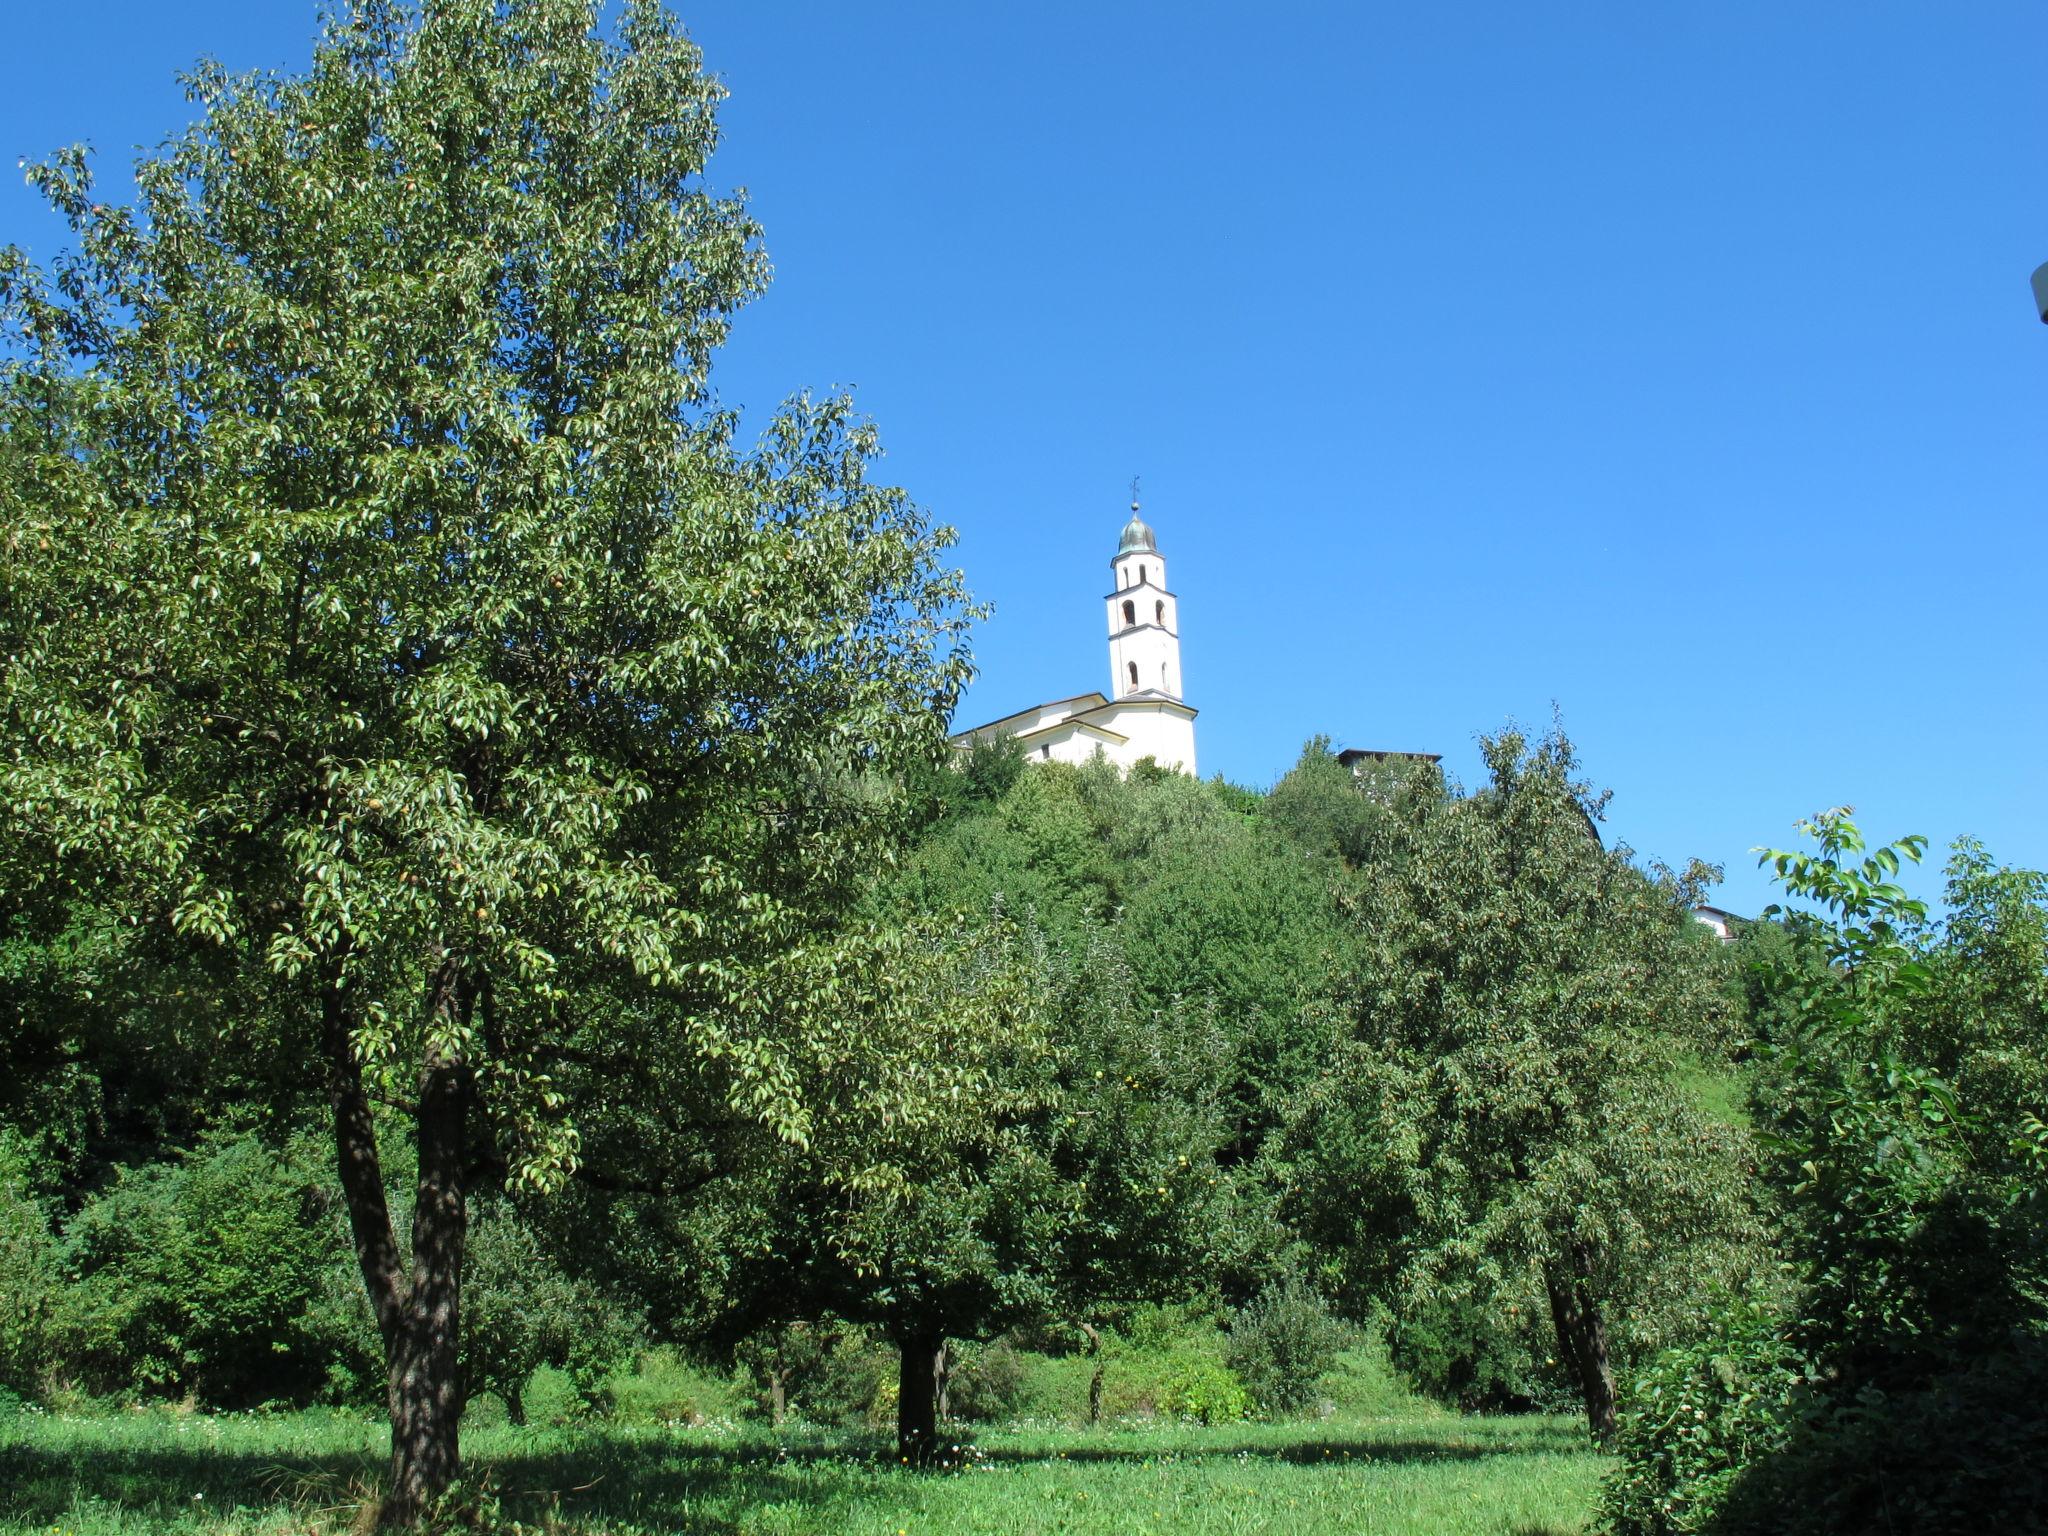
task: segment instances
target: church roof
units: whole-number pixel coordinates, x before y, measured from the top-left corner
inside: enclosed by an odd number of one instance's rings
[[[1117,553],[1120,556],[1136,552],[1158,553],[1154,532],[1138,515],[1138,505],[1134,502],[1132,506],[1132,516],[1123,528]]]
[[[1078,720],[1094,720],[1113,716],[1127,709],[1153,709],[1182,714],[1192,720],[1199,712],[1182,700],[1156,690],[1146,690],[1133,694],[1127,694],[1097,707],[1079,712],[1067,718]]]
[[[1078,714],[1087,713],[1108,703],[1107,697],[1098,691],[1090,692],[1047,702],[1014,712],[965,730],[952,733],[951,739],[957,742],[970,737],[993,731],[1035,714],[1068,706],[1083,706],[1077,709],[1065,710],[1056,718],[1064,720]]]

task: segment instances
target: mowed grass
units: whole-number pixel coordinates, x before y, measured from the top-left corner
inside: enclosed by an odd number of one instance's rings
[[[464,1435],[468,1473],[503,1521],[563,1533],[715,1532],[717,1536],[900,1536],[1177,1533],[1213,1536],[1260,1532],[1557,1536],[1587,1530],[1604,1462],[1571,1420],[1438,1416],[1209,1427],[1156,1423],[1092,1430],[1023,1426],[981,1431],[960,1469],[919,1475],[894,1464],[881,1437],[801,1428],[779,1435],[755,1426],[480,1428]],[[362,1527],[383,1460],[383,1426],[348,1415],[213,1416],[159,1411],[73,1418],[30,1413],[0,1421],[0,1531],[69,1536],[341,1532]]]

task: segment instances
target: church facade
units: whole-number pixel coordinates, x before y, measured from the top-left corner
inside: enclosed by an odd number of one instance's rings
[[[1194,722],[1198,712],[1184,701],[1180,659],[1178,600],[1168,585],[1165,561],[1152,528],[1141,519],[1135,501],[1110,564],[1113,589],[1104,596],[1111,682],[1108,692],[1089,692],[1032,706],[955,735],[951,741],[963,751],[984,740],[1014,738],[1032,760],[1080,763],[1099,755],[1127,769],[1148,758],[1163,768],[1196,774]]]

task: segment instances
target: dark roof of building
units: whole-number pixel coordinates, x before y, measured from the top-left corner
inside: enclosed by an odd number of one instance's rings
[[[1134,502],[1131,518],[1123,528],[1117,553],[1120,556],[1136,552],[1157,552],[1154,530],[1139,517],[1137,507]]]
[[[1362,749],[1352,748],[1337,752],[1338,761],[1347,767],[1354,766],[1362,760],[1381,762],[1392,760],[1403,761],[1422,761],[1434,764],[1441,762],[1441,754],[1373,749]]]

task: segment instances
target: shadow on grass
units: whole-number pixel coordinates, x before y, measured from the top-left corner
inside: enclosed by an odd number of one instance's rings
[[[750,1509],[794,1499],[828,1530],[835,1508],[851,1514],[879,1480],[898,1473],[890,1442],[875,1436],[795,1443],[706,1441],[684,1435],[609,1440],[599,1433],[571,1444],[523,1452],[515,1445],[481,1448],[469,1458],[470,1475],[492,1490],[507,1516],[521,1520],[660,1522],[686,1512],[692,1532],[733,1536]],[[89,1440],[64,1446],[0,1445],[0,1519],[45,1528],[84,1502],[111,1505],[153,1526],[198,1515],[288,1507],[310,1520],[346,1528],[380,1487],[385,1463],[381,1451],[271,1453],[197,1445],[93,1446]],[[1261,1461],[1328,1467],[1461,1461],[1585,1450],[1584,1440],[1565,1425],[1532,1424],[1498,1437],[1454,1430],[1441,1439],[1307,1436],[1264,1443],[1250,1437],[1173,1443],[1073,1444],[1032,1449],[998,1445],[975,1452],[977,1461],[999,1464]]]
[[[52,1528],[81,1505],[111,1506],[149,1526],[285,1508],[322,1525],[347,1528],[381,1490],[386,1463],[382,1454],[281,1455],[196,1446],[43,1448],[16,1444],[0,1450],[0,1522]],[[816,1516],[851,1503],[864,1479],[861,1461],[849,1466],[849,1486],[835,1487],[807,1471],[809,1464],[848,1457],[775,1455],[774,1450],[691,1445],[682,1441],[609,1444],[595,1437],[589,1442],[541,1454],[482,1454],[467,1459],[468,1478],[496,1498],[506,1516],[516,1520],[600,1521],[609,1518],[657,1519],[687,1510],[693,1535],[733,1536],[749,1508],[798,1496]],[[868,1475],[887,1469],[877,1456]]]
[[[1585,1453],[1589,1448],[1585,1433],[1566,1423],[1533,1421],[1498,1435],[1459,1427],[1439,1437],[1316,1436],[1307,1426],[1299,1439],[1275,1440],[1258,1439],[1198,1441],[1184,1445],[1130,1445],[1086,1443],[1046,1451],[1002,1446],[981,1448],[982,1458],[999,1462],[1027,1462],[1057,1459],[1088,1462],[1233,1459],[1276,1461],[1299,1465],[1472,1461],[1504,1456]]]

